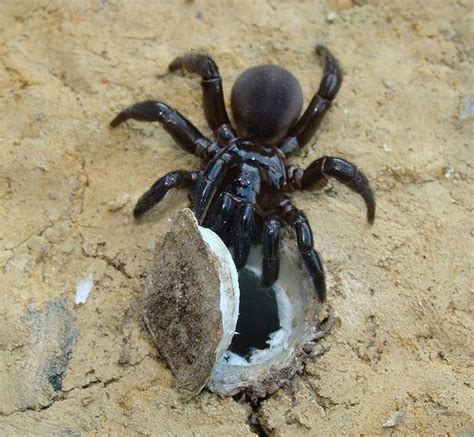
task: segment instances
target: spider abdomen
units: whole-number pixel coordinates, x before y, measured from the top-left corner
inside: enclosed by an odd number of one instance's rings
[[[273,144],[283,137],[298,118],[302,108],[303,96],[301,87],[297,79],[288,71],[281,67],[273,65],[262,65],[247,70],[241,74],[233,86],[231,98],[231,103],[234,117],[241,134],[263,144]]]

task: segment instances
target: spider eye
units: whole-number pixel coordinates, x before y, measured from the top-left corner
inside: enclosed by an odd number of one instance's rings
[[[257,141],[265,143],[274,143],[283,137],[295,122],[301,112],[303,101],[302,89],[296,78],[288,71],[281,67],[273,65],[264,65],[248,69],[239,76],[232,89],[231,102],[233,112],[236,123],[242,133]]]

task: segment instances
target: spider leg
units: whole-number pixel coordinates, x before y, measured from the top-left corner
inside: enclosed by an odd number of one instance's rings
[[[316,47],[316,53],[324,60],[324,70],[323,77],[318,90],[306,110],[298,121],[289,132],[287,137],[284,139],[279,148],[283,153],[288,154],[301,149],[313,137],[325,114],[328,110],[340,87],[342,82],[342,73],[337,60],[327,48],[321,44]]]
[[[250,251],[252,239],[252,231],[254,223],[254,216],[255,212],[254,205],[244,202],[238,204],[236,219],[234,223],[233,257],[237,270],[242,269],[246,264]]]
[[[207,216],[204,221],[204,225],[210,228],[220,236],[227,246],[233,248],[233,257],[237,270],[243,268],[247,261],[252,243],[255,239],[255,233],[259,218],[255,210],[257,196],[260,191],[261,177],[259,168],[246,163],[242,163],[232,169],[226,179],[226,183],[222,188],[221,194],[212,202]]]
[[[279,250],[281,234],[281,221],[275,216],[270,216],[265,219],[263,231],[262,253],[263,257],[262,270],[262,278],[261,285],[265,288],[270,287],[278,279],[280,259]]]
[[[215,232],[224,242],[228,246],[232,245],[229,233],[230,222],[235,211],[235,203],[231,195],[227,192],[223,192],[216,201],[213,202],[211,206],[210,212],[206,217],[203,223],[204,227],[208,228]]]
[[[162,200],[169,190],[176,188],[182,188],[190,186],[199,176],[199,172],[195,171],[191,172],[180,170],[179,170],[168,173],[156,181],[139,199],[133,211],[134,218],[139,218]]]
[[[312,232],[308,221],[304,213],[298,209],[287,200],[282,204],[284,220],[293,227],[296,233],[298,248],[302,256],[306,266],[311,276],[317,293],[321,302],[324,302],[326,298],[326,289],[324,269],[320,258],[313,246],[313,241]]]
[[[233,247],[233,254],[234,262],[238,271],[245,266],[254,236],[253,232],[255,215],[253,205],[244,200],[233,195],[227,192],[223,192],[216,201],[212,203],[208,214],[203,222],[203,226],[213,230],[223,241],[227,247]]]
[[[248,163],[244,163],[237,168],[235,174],[232,174],[232,181],[226,189],[232,196],[238,207],[232,223],[230,223],[231,239],[231,244],[233,248],[234,261],[238,270],[244,267],[247,261],[254,235],[256,216],[255,207],[261,184],[261,174],[259,168]]]
[[[247,261],[253,239],[253,230],[254,226],[255,212],[253,204],[249,203],[244,199],[238,198],[227,192],[223,192],[215,202],[211,206],[212,210],[208,215],[204,221],[204,226],[214,231],[224,242],[229,247],[233,247],[233,257],[237,270],[243,269]]]
[[[223,150],[222,152],[215,156],[213,160],[209,163],[202,176],[199,180],[193,193],[194,201],[194,212],[199,224],[202,224],[206,216],[211,203],[214,198],[218,188],[221,184],[225,176],[228,169],[235,163],[238,158],[236,154]]]
[[[202,80],[201,84],[203,91],[203,103],[206,119],[210,127],[217,137],[219,143],[225,145],[237,137],[234,129],[231,124],[225,107],[222,84],[222,80],[217,65],[213,59],[205,54],[192,52],[176,58],[169,66],[169,70],[173,72],[179,69],[184,69],[192,73],[196,73],[200,75]]]
[[[177,111],[162,102],[150,100],[134,104],[122,111],[111,121],[110,126],[115,127],[130,119],[149,122],[160,122],[164,128],[179,145],[189,152],[201,157],[208,158],[213,156],[219,148],[215,143],[208,139],[189,121]]]
[[[376,202],[374,194],[366,177],[355,165],[341,158],[325,156],[313,162],[306,170],[289,168],[289,177],[290,183],[300,189],[314,188],[312,187],[321,188],[326,184],[329,177],[333,177],[340,182],[347,186],[353,191],[361,195],[366,204],[367,210],[367,218],[369,223],[373,224],[375,217]]]

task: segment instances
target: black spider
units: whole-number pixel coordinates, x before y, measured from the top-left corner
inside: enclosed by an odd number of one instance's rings
[[[245,71],[237,80],[232,89],[231,103],[237,131],[231,124],[225,108],[221,79],[216,63],[206,54],[192,53],[176,58],[169,66],[170,71],[182,69],[199,74],[202,79],[204,113],[217,141],[212,141],[205,137],[180,113],[160,101],[147,101],[135,104],[119,113],[110,124],[114,128],[129,119],[152,122],[157,120],[181,147],[203,159],[202,169],[198,171],[174,170],[156,181],[137,203],[133,214],[137,219],[163,199],[171,188],[190,188],[189,194],[198,223],[215,231],[232,250],[236,266],[239,270],[246,264],[251,244],[258,241],[263,243],[262,287],[271,286],[279,276],[279,249],[282,225],[289,224],[296,232],[298,246],[321,301],[325,301],[326,291],[323,266],[313,244],[312,232],[305,214],[292,204],[286,194],[296,189],[321,188],[326,184],[329,177],[333,177],[361,195],[366,202],[368,222],[372,224],[375,216],[375,199],[366,177],[351,163],[341,158],[325,156],[315,161],[305,169],[284,165],[285,158],[305,145],[313,136],[341,85],[342,75],[338,62],[328,49],[320,45],[315,49],[324,61],[324,74],[319,89],[300,118],[303,100],[302,91],[297,79],[288,71],[276,65],[258,66]]]

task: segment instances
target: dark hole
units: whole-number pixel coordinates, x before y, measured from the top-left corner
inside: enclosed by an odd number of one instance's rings
[[[239,314],[236,330],[239,334],[234,335],[229,350],[249,360],[253,348],[262,349],[268,349],[267,341],[271,333],[277,331],[280,327],[278,312],[278,307],[274,290],[273,288],[262,290],[259,286],[260,278],[248,269],[242,269],[239,274],[240,297]]]

